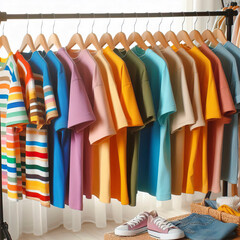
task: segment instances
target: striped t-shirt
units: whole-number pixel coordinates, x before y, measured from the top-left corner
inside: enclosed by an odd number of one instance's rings
[[[19,133],[24,129],[24,125],[28,124],[28,120],[24,102],[23,97],[21,86],[18,73],[17,66],[12,53],[10,53],[7,59],[0,59],[0,101],[1,123],[1,148],[2,170],[2,187],[4,192],[7,192],[8,198],[12,200],[16,200],[21,197],[21,165],[20,148]]]
[[[55,99],[54,97],[47,64],[44,59],[40,56],[38,52],[34,52],[32,53],[21,53],[30,65],[33,73],[33,78],[35,83],[38,111],[37,111],[39,119],[41,119],[40,124],[28,124],[26,132],[26,178],[26,195],[28,198],[35,199],[41,201],[41,204],[45,206],[50,206],[49,181],[49,173],[48,150],[48,144],[47,129],[46,124],[50,124],[51,120],[52,120],[58,116]],[[44,120],[44,124],[42,124],[42,120]]]
[[[15,55],[14,55],[17,65],[20,79],[22,88],[23,96],[30,124],[26,125],[28,130],[31,125],[31,124],[35,124],[39,126],[41,126],[45,123],[43,117],[41,118],[39,113],[41,112],[40,108],[37,102],[37,95],[36,91],[35,82],[31,68],[29,64],[19,52],[17,51]],[[26,155],[26,127],[24,130],[20,132],[20,141],[21,163],[21,177],[18,182],[19,185],[19,189],[22,189],[22,193],[26,195],[26,163],[25,159]],[[29,173],[27,175],[29,178]]]

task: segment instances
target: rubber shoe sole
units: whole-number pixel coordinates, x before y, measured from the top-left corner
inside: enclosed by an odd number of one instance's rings
[[[135,230],[121,230],[115,229],[114,234],[118,236],[134,236],[147,232],[147,227],[142,227],[144,228],[140,228]]]
[[[179,239],[184,238],[185,234],[182,232],[171,234],[167,233],[169,234],[160,233],[155,231],[148,230],[149,235],[150,235],[155,238],[160,239]]]

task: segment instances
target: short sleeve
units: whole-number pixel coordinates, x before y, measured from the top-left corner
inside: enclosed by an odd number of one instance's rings
[[[216,119],[220,119],[221,117],[221,113],[219,105],[218,96],[216,88],[215,81],[211,66],[209,66],[209,69],[208,78],[209,76],[207,89],[206,104],[205,119],[207,120]]]
[[[160,93],[159,103],[159,107],[157,115],[158,120],[160,125],[165,123],[165,121],[168,117],[171,114],[175,112],[176,112],[176,106],[172,90],[168,68],[165,64],[164,66],[161,70],[160,68],[160,78],[159,80],[161,83],[159,91]]]
[[[196,122],[192,125],[190,127],[191,132],[194,129],[198,127],[205,126],[205,121],[203,115],[201,102],[200,87],[199,81],[199,77],[196,66],[195,61],[193,65],[192,64],[193,70],[193,86],[192,93],[193,97],[192,98],[192,102],[193,110]]]
[[[50,124],[52,120],[58,117],[58,113],[56,105],[55,97],[53,91],[51,83],[50,76],[47,65],[44,70],[43,77],[43,82],[44,100],[45,104],[46,120],[46,124]]]
[[[130,78],[127,68],[125,64],[123,64],[121,73],[122,89],[122,95],[124,103],[123,109],[128,122],[128,126],[130,127],[143,126],[142,118],[141,117],[138,107],[133,88]]]
[[[21,130],[21,126],[29,123],[25,105],[23,98],[22,89],[20,85],[20,80],[15,78],[14,82],[11,80],[7,104],[6,124],[6,126],[10,127],[15,127],[20,128],[19,131]]]
[[[223,117],[225,123],[230,123],[231,119],[231,115],[235,113],[236,111],[232,97],[228,84],[225,74],[222,67],[221,62],[218,66],[219,86],[220,84],[219,91],[219,102],[221,110]]]
[[[70,128],[77,132],[81,131],[87,127],[91,124],[96,120],[89,100],[83,83],[81,77],[80,79],[80,75],[78,79],[73,79],[71,80],[70,89],[69,107],[68,124],[68,128]],[[77,71],[76,74],[78,74]]]
[[[144,69],[143,73],[142,71],[141,81],[142,87],[141,87],[143,103],[143,106],[141,106],[141,115],[144,125],[148,125],[147,124],[156,120],[155,112],[154,107],[153,101],[152,94],[148,77],[146,69]]]
[[[57,95],[58,103],[58,113],[59,117],[56,120],[54,126],[56,131],[67,128],[68,122],[69,103],[69,91],[66,76],[65,71],[62,65],[59,65],[60,69],[58,75],[58,82],[57,87],[58,85],[57,91],[58,97]]]
[[[96,120],[90,127],[89,136],[89,138],[90,144],[97,143],[101,140],[105,139],[115,134],[116,134],[112,118],[108,101],[101,75],[97,66],[96,65],[95,71],[93,77],[93,82],[97,82],[97,85],[93,88],[94,102],[93,110]]]

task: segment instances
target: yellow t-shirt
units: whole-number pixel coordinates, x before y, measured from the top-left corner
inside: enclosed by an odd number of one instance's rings
[[[140,115],[131,81],[127,68],[123,60],[112,51],[110,47],[106,47],[103,51],[103,53],[110,65],[112,69],[115,81],[120,99],[121,103],[127,122],[128,127],[143,126],[143,123]],[[121,203],[125,205],[129,204],[129,201],[127,185],[127,168],[126,155],[127,133],[127,128],[123,128],[118,131],[116,135],[110,138],[110,148],[111,170],[111,197],[118,199]]]
[[[92,153],[93,161],[93,171],[92,192],[95,196],[99,197],[100,201],[106,203],[110,203],[111,195],[110,158],[110,139],[106,139],[97,145],[92,145],[93,155]],[[110,65],[104,56],[102,50],[96,52],[90,51],[97,63],[100,69],[108,100],[112,117],[116,131],[128,126],[128,123],[123,110],[117,88],[114,78],[112,70]],[[119,170],[116,174],[120,177]]]
[[[216,89],[215,82],[210,60],[196,47],[190,49],[184,46],[187,51],[194,59],[196,63],[199,76],[200,88],[202,111],[206,122],[205,126],[200,127],[196,128],[191,131],[187,128],[185,134],[185,146],[184,169],[183,192],[188,193],[194,193],[194,191],[199,191],[204,193],[208,192],[208,179],[207,156],[207,130],[208,126],[207,121],[221,118],[221,114],[219,106],[218,97]]]

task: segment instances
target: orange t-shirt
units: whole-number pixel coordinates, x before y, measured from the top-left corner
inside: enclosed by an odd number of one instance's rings
[[[103,51],[104,55],[111,66],[116,84],[118,92],[124,113],[127,119],[128,127],[143,126],[143,123],[140,115],[131,81],[127,68],[123,60],[118,56],[107,46]],[[127,128],[121,128],[115,136],[111,137],[110,142],[111,176],[111,197],[118,199],[121,203],[125,205],[129,204],[129,201],[127,185],[127,165],[126,158],[127,132]],[[120,172],[120,180],[119,177],[118,172]]]
[[[221,118],[221,114],[219,105],[217,92],[214,77],[210,60],[195,46],[190,49],[184,46],[187,51],[194,59],[196,63],[199,76],[200,88],[202,110],[206,122],[205,126],[194,129],[190,132],[190,130],[186,129],[185,142],[184,173],[183,188],[183,192],[188,193],[194,193],[194,191],[199,191],[204,193],[208,193],[208,177],[207,154],[207,145],[208,123],[207,121]]]

